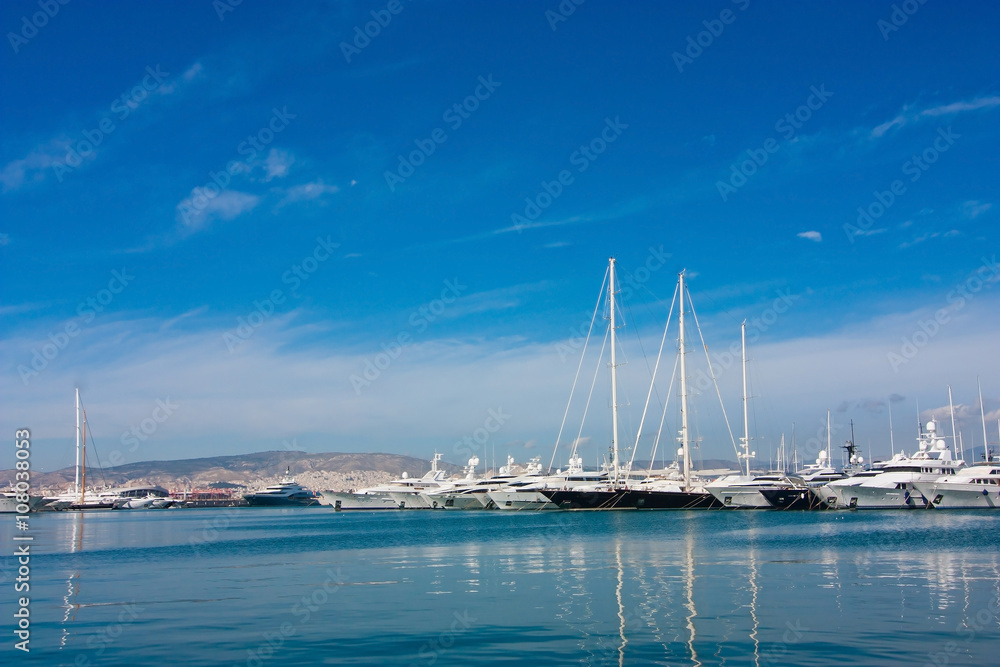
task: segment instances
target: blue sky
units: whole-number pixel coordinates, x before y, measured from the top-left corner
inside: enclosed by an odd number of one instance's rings
[[[53,468],[72,463],[73,387],[81,387],[99,452],[119,462],[279,449],[398,452],[463,461],[458,443],[484,425],[492,409],[508,415],[483,448],[549,460],[579,358],[571,337],[590,316],[609,256],[617,257],[631,310],[626,422],[637,425],[649,380],[642,352],[656,349],[678,272],[685,268],[709,348],[720,352],[738,340],[740,320],[753,318],[754,437],[761,455],[795,424],[801,441],[834,409],[838,442],[854,418],[859,443],[889,453],[887,402],[892,395],[896,447],[913,442],[917,411],[940,411],[953,384],[965,441],[982,442],[975,376],[981,376],[993,440],[1000,403],[997,345],[997,214],[1000,11],[991,3],[789,3],[737,2],[691,3],[348,3],[178,2],[105,4],[74,0],[46,17],[36,2],[6,2],[0,9],[4,32],[0,202],[3,429],[33,428],[38,466]],[[713,395],[696,406],[702,456],[731,456],[732,449]],[[583,432],[585,459],[594,463],[609,441],[608,399],[598,392]],[[737,365],[720,370],[723,397],[735,427],[740,409]],[[397,355],[366,385],[356,380],[379,353]]]

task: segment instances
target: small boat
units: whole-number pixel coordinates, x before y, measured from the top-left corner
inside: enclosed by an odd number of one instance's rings
[[[262,491],[250,494],[245,494],[244,498],[250,506],[311,506],[320,504],[317,496],[297,483],[294,478],[290,477],[290,469],[286,466],[286,473],[280,483],[268,486]]]
[[[122,489],[111,490],[102,495],[112,496],[113,509],[165,509],[176,505],[177,501],[170,497],[169,493],[165,488],[157,486],[135,486]]]

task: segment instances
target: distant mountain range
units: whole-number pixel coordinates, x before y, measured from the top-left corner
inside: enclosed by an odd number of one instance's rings
[[[420,476],[430,469],[429,461],[408,456],[380,453],[309,453],[298,451],[271,451],[250,454],[164,461],[152,461],[131,463],[106,469],[87,468],[87,486],[106,484],[116,486],[132,481],[143,480],[172,488],[186,486],[203,487],[219,482],[244,485],[265,478],[281,476],[288,467],[292,475],[318,471],[337,473],[347,473],[357,471],[381,471],[398,478],[404,472],[411,476]],[[33,472],[31,483],[34,488],[60,489],[72,484],[75,477],[75,467],[70,467],[49,473]],[[0,474],[0,488],[7,488],[15,478],[15,470],[2,470]],[[461,470],[460,466],[441,462],[438,467],[453,474]]]

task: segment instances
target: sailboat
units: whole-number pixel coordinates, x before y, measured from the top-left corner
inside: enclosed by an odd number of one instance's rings
[[[550,502],[561,509],[577,510],[648,509],[700,509],[722,506],[704,488],[693,483],[690,467],[690,440],[688,426],[687,385],[685,358],[684,319],[685,298],[684,271],[679,274],[678,290],[680,298],[679,321],[680,330],[679,345],[681,384],[681,446],[683,458],[683,478],[678,480],[650,478],[632,485],[629,479],[629,471],[620,465],[617,388],[615,258],[609,258],[609,287],[608,291],[610,322],[612,437],[611,468],[608,482],[589,488],[563,489],[540,489]]]
[[[99,493],[86,491],[86,413],[81,408],[79,389],[77,387],[75,392],[76,402],[76,458],[74,487],[72,491],[57,496],[47,507],[56,510],[65,509],[80,510],[103,509],[112,509],[114,505],[115,494]],[[83,418],[81,429],[81,413]]]
[[[793,484],[783,472],[770,473],[762,475],[752,475],[750,468],[750,460],[756,456],[756,452],[750,452],[749,420],[747,378],[746,320],[741,325],[743,385],[743,435],[741,439],[742,452],[737,452],[737,457],[744,462],[745,472],[733,475],[726,475],[706,485],[705,489],[726,507],[749,509],[766,509],[772,506],[764,492],[790,488]],[[784,450],[784,437],[780,448]]]

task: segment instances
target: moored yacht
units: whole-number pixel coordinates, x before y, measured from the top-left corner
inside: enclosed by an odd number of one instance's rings
[[[981,463],[958,470],[952,475],[947,475],[933,481],[923,482],[916,482],[912,485],[925,499],[929,500],[928,507],[944,509],[977,508],[985,508],[996,509],[1000,508],[1000,461],[992,459]]]
[[[412,478],[404,471],[399,479],[383,484],[354,491],[342,492],[327,490],[321,493],[326,505],[332,506],[335,511],[348,510],[393,510],[414,507],[405,503],[415,497],[419,506],[431,507],[419,500],[419,494],[426,491],[454,486],[454,484],[446,481],[447,473],[438,469],[437,464],[442,455],[435,452],[430,471],[419,478]],[[401,498],[405,506],[400,507],[400,500],[393,498],[392,493],[413,492]]]
[[[294,478],[290,477],[289,469],[287,466],[285,475],[279,483],[267,487],[263,490],[252,494],[245,494],[244,498],[250,506],[311,506],[319,504],[317,496],[311,491],[298,484]]]
[[[927,422],[918,439],[918,452],[908,457],[899,453],[879,468],[861,472],[846,478],[830,482],[823,487],[823,493],[832,494],[838,508],[864,509],[925,507],[928,501],[915,486],[922,483],[932,482],[943,476],[952,476],[966,465],[963,460],[954,458],[945,440],[938,435],[938,423],[932,420]]]

